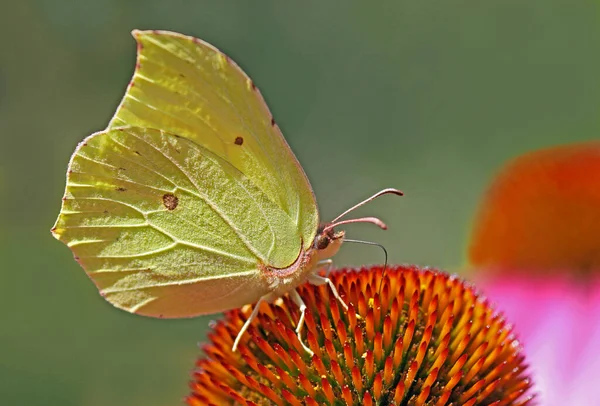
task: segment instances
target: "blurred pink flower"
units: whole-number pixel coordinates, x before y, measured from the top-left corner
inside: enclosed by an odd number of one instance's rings
[[[509,277],[498,276],[478,279],[478,285],[505,315],[507,320],[514,324],[518,337],[524,347],[537,400],[542,406],[585,405],[600,405],[600,278],[584,284],[558,276],[544,279],[537,277],[513,275]]]
[[[600,405],[600,143],[587,143],[537,151],[518,158],[507,166],[493,183],[482,205],[474,227],[469,249],[469,259],[477,285],[514,325],[525,350],[538,400],[542,406],[575,405]]]

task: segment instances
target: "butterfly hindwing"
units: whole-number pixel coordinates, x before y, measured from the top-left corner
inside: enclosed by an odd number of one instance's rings
[[[56,237],[70,246],[78,260],[106,298],[118,307],[134,312],[156,316],[181,317],[213,312],[253,302],[269,291],[269,286],[259,274],[259,263],[283,267],[295,261],[300,251],[302,239],[293,220],[240,171],[215,154],[190,140],[153,129],[128,127],[107,130],[90,136],[79,145],[71,159],[61,213],[53,230]]]

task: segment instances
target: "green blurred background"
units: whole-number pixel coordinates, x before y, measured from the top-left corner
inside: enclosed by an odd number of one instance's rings
[[[374,191],[389,186],[403,188],[406,198],[382,198],[359,213],[379,215],[391,227],[386,233],[364,224],[348,227],[348,236],[384,243],[393,262],[408,262],[459,270],[472,215],[491,175],[504,161],[527,150],[574,141],[597,139],[600,127],[600,17],[598,1],[548,0],[488,0],[338,1],[228,1],[22,0],[0,5],[0,309],[0,405],[176,405],[187,392],[187,381],[210,317],[185,320],[154,320],[127,314],[106,304],[65,247],[48,233],[59,210],[67,162],[78,140],[108,124],[132,72],[136,48],[129,32],[134,28],[168,29],[194,35],[215,44],[239,63],[260,87],[292,147],[312,181],[324,219],[329,219]],[[382,262],[381,252],[373,247],[345,247],[336,259],[338,265]]]

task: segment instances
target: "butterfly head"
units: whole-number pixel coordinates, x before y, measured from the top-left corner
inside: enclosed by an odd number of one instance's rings
[[[317,251],[319,258],[326,259],[324,258],[329,258],[335,255],[339,249],[343,240],[345,233],[344,231],[335,231],[331,224],[323,224],[317,229],[317,234],[313,242],[313,249]]]

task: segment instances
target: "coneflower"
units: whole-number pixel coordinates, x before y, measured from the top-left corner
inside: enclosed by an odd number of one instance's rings
[[[308,308],[303,334],[304,343],[315,353],[311,356],[303,347],[294,331],[299,315],[298,308],[287,297],[273,304],[264,304],[236,353],[230,350],[236,335],[250,313],[250,308],[226,312],[223,320],[215,322],[203,348],[205,354],[196,363],[190,394],[186,400],[189,405],[521,405],[531,402],[530,383],[520,346],[502,315],[496,312],[469,286],[459,279],[434,270],[400,266],[385,269],[375,267],[356,270],[344,269],[332,272],[329,276],[350,308],[346,313],[325,286],[302,285],[298,290]]]
[[[491,300],[501,306],[522,338],[535,385],[536,398],[543,406],[584,405],[600,405],[600,386],[598,382],[600,367],[600,142],[593,142],[567,145],[529,152],[508,163],[495,178],[482,202],[474,224],[468,255],[473,276]]]

